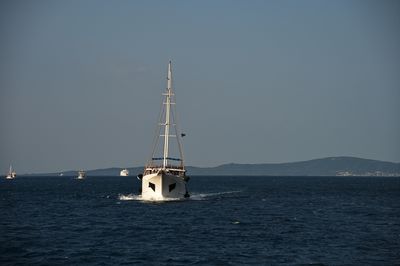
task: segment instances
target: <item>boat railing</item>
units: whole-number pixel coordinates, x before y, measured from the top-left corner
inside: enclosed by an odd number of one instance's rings
[[[183,176],[184,176],[186,171],[183,166],[180,166],[168,165],[164,168],[163,166],[159,165],[153,165],[151,164],[146,166],[144,171],[144,175],[155,173],[158,173],[159,171],[163,171],[163,170],[176,175]]]

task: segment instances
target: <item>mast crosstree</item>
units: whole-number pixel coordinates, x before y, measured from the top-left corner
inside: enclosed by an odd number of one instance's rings
[[[167,82],[166,103],[165,125],[164,130],[164,142],[163,163],[163,168],[166,168],[168,164],[169,142],[169,138],[170,122],[171,97],[172,95],[172,78],[171,61],[169,61],[167,78]]]
[[[171,165],[170,161],[179,161],[182,169],[184,168],[184,163],[182,146],[180,141],[180,137],[184,136],[184,134],[178,134],[178,127],[174,109],[175,102],[173,89],[172,70],[172,63],[173,62],[169,61],[167,73],[167,84],[166,91],[161,95],[165,96],[163,103],[164,107],[161,114],[159,126],[164,128],[161,134],[161,127],[157,131],[156,138],[163,137],[163,143],[162,158],[155,156],[157,149],[158,144],[158,140],[155,141],[152,153],[150,160],[149,166],[154,166],[157,164],[153,162],[157,160],[162,160],[162,168],[165,169],[170,167]],[[171,144],[170,137],[176,138],[178,151],[179,151],[179,158],[174,158],[170,157],[170,149]]]

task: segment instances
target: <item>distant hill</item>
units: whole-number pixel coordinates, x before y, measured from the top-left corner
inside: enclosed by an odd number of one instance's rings
[[[305,161],[288,163],[260,164],[226,164],[214,167],[187,167],[188,175],[220,175],[243,176],[249,175],[270,176],[400,176],[400,163],[396,163],[350,157],[329,157],[327,158],[317,159]],[[120,172],[121,168],[109,168],[105,169],[87,170],[87,176],[118,176]],[[128,169],[131,176],[135,176],[143,171],[143,167],[132,167]],[[77,170],[72,171],[67,171],[63,172],[63,176],[77,176]],[[46,174],[33,174],[39,176],[57,176],[61,173],[48,173]]]
[[[266,164],[233,164],[235,163],[221,165],[216,167],[206,168],[188,167],[188,171],[193,175],[265,175],[288,176],[400,176],[400,163],[395,163],[373,160],[350,157],[330,157],[326,158],[305,161],[288,163]]]

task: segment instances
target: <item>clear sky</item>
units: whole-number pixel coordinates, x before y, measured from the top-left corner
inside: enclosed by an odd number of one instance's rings
[[[143,165],[149,156],[162,93],[166,86],[167,60],[173,60],[174,80],[180,126],[187,135],[183,142],[187,165],[214,166],[224,163],[252,163],[285,162],[342,155],[400,162],[400,1],[290,1],[237,1],[233,0],[175,1],[0,1],[0,172],[6,172],[10,163],[21,173],[136,166]]]

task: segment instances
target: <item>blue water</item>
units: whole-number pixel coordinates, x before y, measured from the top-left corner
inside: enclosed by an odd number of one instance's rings
[[[192,198],[183,202],[145,203],[138,200],[133,194],[137,194],[139,184],[135,177],[89,177],[84,180],[77,180],[67,177],[21,177],[14,180],[0,180],[0,265],[312,265],[400,265],[400,178],[374,177],[193,177],[189,183]]]

